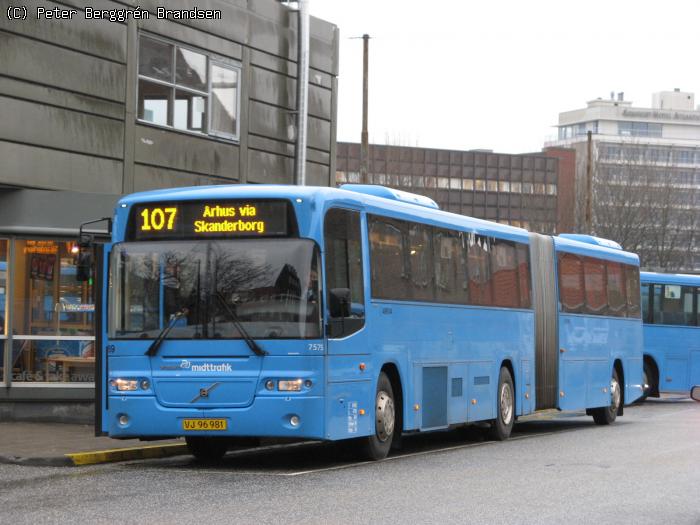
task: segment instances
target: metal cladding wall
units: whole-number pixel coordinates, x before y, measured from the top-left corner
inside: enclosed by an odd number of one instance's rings
[[[558,193],[562,179],[561,170],[565,165],[564,160],[548,153],[505,154],[482,150],[458,151],[429,148],[383,145],[370,145],[368,183],[380,184],[427,196],[435,200],[442,210],[509,224],[544,233],[569,231],[567,223],[558,217]],[[336,184],[348,182],[360,182],[360,144],[339,142],[337,151]],[[575,154],[573,150],[562,150],[568,152],[572,163]]]
[[[207,0],[198,3],[201,9],[221,9],[221,20],[156,20],[155,11],[164,4],[154,0],[139,1],[140,8],[151,11],[150,19],[121,22],[85,19],[84,6],[106,9],[132,9],[133,3],[99,0],[98,5],[72,0],[64,0],[60,5],[49,1],[29,0],[24,3],[30,13],[25,21],[0,19],[0,184],[46,189],[116,194],[162,187],[243,182],[268,183],[293,183],[296,53],[296,12],[272,0]],[[224,141],[138,122],[136,117],[138,41],[140,33],[150,34],[240,63],[240,135],[237,141]],[[338,27],[312,18],[311,33],[307,182],[314,185],[329,185],[335,169],[335,147],[338,57]],[[36,7],[78,9],[72,20],[36,20]],[[169,0],[167,9],[192,9],[191,1]],[[3,14],[9,5],[8,0],[0,0]]]

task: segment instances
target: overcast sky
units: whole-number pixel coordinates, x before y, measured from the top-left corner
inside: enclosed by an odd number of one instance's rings
[[[488,0],[484,1],[432,0],[310,0],[311,14],[340,26],[340,55],[338,140],[360,142],[362,101],[362,41],[350,38],[370,33],[369,110],[369,142],[453,149],[485,148],[508,153],[539,151],[545,140],[554,137],[559,112],[584,107],[586,101],[621,91],[635,106],[650,107],[652,92],[677,88],[696,93],[696,105],[700,103],[700,0],[588,0],[580,3],[569,0]]]

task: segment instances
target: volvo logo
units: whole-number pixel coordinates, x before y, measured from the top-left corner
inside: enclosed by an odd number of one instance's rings
[[[206,388],[201,388],[199,389],[199,393],[196,397],[192,399],[191,403],[193,403],[199,400],[199,399],[208,398],[211,391],[217,387],[221,383],[217,382]]]

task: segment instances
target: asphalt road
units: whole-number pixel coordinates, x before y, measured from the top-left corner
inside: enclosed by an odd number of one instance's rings
[[[231,453],[217,466],[202,465],[187,457],[78,468],[47,468],[0,465],[0,523],[74,522],[79,523],[250,523],[254,524],[331,523],[567,523],[700,524],[700,402],[667,399],[625,409],[625,416],[609,427],[595,426],[591,418],[578,414],[545,415],[518,424],[510,441],[498,443],[483,440],[476,428],[406,438],[403,450],[378,463],[353,462],[337,447],[319,444],[285,446],[262,450]]]

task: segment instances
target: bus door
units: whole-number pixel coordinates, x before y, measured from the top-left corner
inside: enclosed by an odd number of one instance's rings
[[[680,392],[689,390],[694,384],[689,376],[691,363],[692,351],[699,348],[693,348],[692,336],[693,332],[692,326],[694,305],[694,288],[687,286],[667,284],[654,286],[654,322],[665,325],[661,331],[665,333],[662,341],[665,357],[665,361],[659,381],[659,387],[661,391],[671,391]]]
[[[327,211],[324,222],[325,316],[325,328],[327,351],[327,389],[328,435],[333,439],[365,434],[370,431],[370,417],[357,417],[361,409],[369,412],[372,399],[372,379],[375,374],[370,357],[365,319],[364,255],[363,250],[364,220],[359,210],[340,208],[333,208]]]
[[[106,335],[108,304],[107,284],[109,280],[109,263],[112,243],[94,246],[95,256],[94,274],[97,278],[94,284],[96,309],[95,316],[95,435],[106,435],[108,431],[108,419],[106,415],[108,409],[107,346],[107,339]]]

